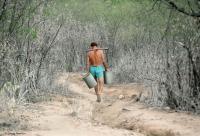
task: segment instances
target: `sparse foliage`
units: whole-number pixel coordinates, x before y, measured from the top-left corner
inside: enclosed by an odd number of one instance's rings
[[[66,1],[60,0],[56,1],[36,0],[37,1],[25,0],[18,1],[10,0],[2,0],[0,4],[1,9],[0,12],[0,68],[1,84],[0,88],[9,83],[19,86],[17,93],[22,97],[14,99],[22,99],[30,101],[39,94],[41,90],[51,90],[52,81],[55,73],[59,71],[72,72],[79,71],[85,67],[85,51],[91,41],[97,41],[101,47],[109,47],[110,49],[108,53],[109,63],[117,76],[117,82],[141,82],[152,87],[149,98],[144,100],[150,104],[162,106],[167,105],[173,108],[198,112],[200,108],[200,89],[200,61],[200,45],[199,0],[194,0],[190,1],[186,0],[182,1],[166,0],[146,0],[142,1],[138,0],[88,0]]]

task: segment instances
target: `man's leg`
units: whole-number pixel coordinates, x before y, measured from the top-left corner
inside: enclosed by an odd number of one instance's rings
[[[97,83],[97,84],[94,89],[95,89],[96,96],[98,93],[98,89],[99,87],[97,78],[95,78],[95,79]]]
[[[101,97],[103,89],[103,87],[104,81],[102,76],[101,78],[97,78],[97,82],[98,86],[97,89],[98,87],[97,94],[97,102],[101,102]]]
[[[95,89],[95,91],[97,98],[97,102],[98,102],[102,101],[100,99],[100,94],[99,89],[100,91],[99,86],[98,78],[95,77],[95,79],[97,83],[97,84],[94,89]]]
[[[99,83],[99,91],[101,95],[103,91],[104,82],[104,78],[102,77],[97,79],[100,81],[98,81]]]
[[[97,86],[95,90],[96,90],[97,100],[97,102],[101,102],[101,93],[102,95],[104,81],[103,76],[103,69],[100,65],[100,67],[97,67],[96,72],[96,76],[97,80],[96,80],[97,82]]]
[[[97,98],[97,102],[101,102],[101,99],[100,94],[101,96],[100,92],[100,88],[99,79],[97,77],[97,81],[96,79],[97,83],[97,86],[96,84],[95,90]]]

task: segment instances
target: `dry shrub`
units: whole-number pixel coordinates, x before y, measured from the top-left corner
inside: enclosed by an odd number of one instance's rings
[[[24,108],[25,103],[22,103],[23,101],[21,97],[20,100],[17,96],[17,95],[19,91],[19,86],[15,85],[14,85],[10,82],[6,82],[0,90],[0,100],[1,98],[0,105],[0,130],[4,131],[7,130],[16,131],[20,129],[26,129],[27,127],[27,121],[22,115],[24,111],[25,106]]]

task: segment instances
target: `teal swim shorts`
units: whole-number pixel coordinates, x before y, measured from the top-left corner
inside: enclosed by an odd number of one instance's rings
[[[100,65],[101,66],[90,66],[90,69],[89,70],[91,74],[92,74],[94,78],[99,78],[103,77],[103,72],[105,71],[104,67]]]

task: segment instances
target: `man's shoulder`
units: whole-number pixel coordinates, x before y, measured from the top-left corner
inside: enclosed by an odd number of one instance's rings
[[[87,52],[88,57],[89,56],[93,54],[94,54],[95,51],[92,51],[94,50]],[[103,50],[96,50],[97,53],[99,54],[103,54]]]
[[[98,50],[99,53],[103,54],[103,50]]]
[[[88,50],[87,55],[90,55],[91,53],[91,51],[89,51]]]

